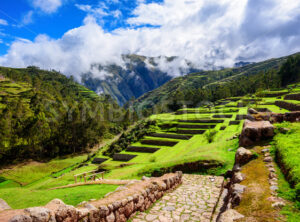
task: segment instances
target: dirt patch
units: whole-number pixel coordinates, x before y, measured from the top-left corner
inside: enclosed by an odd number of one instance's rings
[[[259,154],[259,157],[246,165],[242,169],[242,173],[246,175],[246,179],[240,184],[247,186],[247,188],[243,196],[242,200],[240,204],[236,209],[237,211],[246,217],[237,221],[241,222],[265,222],[284,221],[284,217],[280,214],[280,210],[274,209],[271,205],[272,203],[268,199],[271,195],[270,187],[268,179],[269,172],[265,165],[263,161],[263,154],[261,153],[262,147],[257,146],[252,150]]]

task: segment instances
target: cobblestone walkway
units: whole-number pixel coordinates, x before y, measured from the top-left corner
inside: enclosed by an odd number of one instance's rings
[[[150,221],[157,222],[167,222],[196,221],[207,222],[211,221],[212,215],[215,208],[218,202],[219,197],[221,192],[224,179],[223,177],[218,177],[195,175],[186,175],[186,173],[183,177],[183,184],[175,190],[165,195],[162,199],[155,203],[153,207],[148,210],[147,212],[139,213],[132,219],[132,222]]]

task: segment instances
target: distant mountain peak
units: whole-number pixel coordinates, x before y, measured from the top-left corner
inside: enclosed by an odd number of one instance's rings
[[[94,64],[91,68],[90,72],[84,73],[82,76],[82,83],[88,88],[98,93],[105,94],[109,94],[122,105],[129,101],[132,97],[137,98],[145,93],[157,88],[173,78],[173,77],[182,75],[193,72],[200,71],[193,67],[192,63],[185,61],[186,68],[181,68],[181,65],[174,64],[179,57],[174,56],[170,57],[164,56],[150,57],[134,54],[124,54],[122,57],[123,64],[112,64],[108,65]]]

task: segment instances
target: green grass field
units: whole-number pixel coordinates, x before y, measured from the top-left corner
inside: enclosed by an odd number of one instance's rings
[[[86,186],[82,186],[70,188],[53,190],[42,190],[28,189],[19,187],[9,188],[0,188],[0,198],[5,199],[10,206],[15,209],[20,209],[24,208],[37,206],[41,206],[45,205],[52,200],[58,198],[62,200],[67,204],[72,205],[76,205],[83,201],[86,201],[90,199],[100,199],[104,197],[104,195],[115,190],[119,186],[113,185],[90,185]]]
[[[299,148],[300,140],[300,123],[283,123],[281,124],[276,124],[277,128],[284,127],[290,129],[289,133],[284,134],[279,131],[275,137],[274,138],[274,142],[276,149],[276,150],[281,158],[282,163],[285,165],[286,169],[291,169],[289,170],[289,174],[288,176],[295,185],[300,183],[300,146]]]
[[[27,185],[51,175],[52,174],[57,172],[62,171],[65,169],[67,170],[73,166],[81,162],[87,158],[87,155],[81,155],[83,156],[79,156],[62,159],[55,159],[51,161],[46,163],[42,163],[34,162],[28,164],[15,167],[11,170],[5,170],[4,172],[0,173],[0,177],[3,177],[9,180],[15,181],[16,182],[22,185]]]

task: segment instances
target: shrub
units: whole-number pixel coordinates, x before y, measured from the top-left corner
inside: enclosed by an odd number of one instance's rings
[[[146,135],[155,132],[157,126],[155,121],[141,121],[141,122],[137,124],[138,125],[129,132],[125,133],[124,133],[120,136],[119,140],[110,145],[106,151],[103,154],[107,156],[114,157],[112,156],[116,153],[122,152],[120,151],[127,149],[128,146],[132,143],[136,142],[145,136]]]
[[[212,143],[217,133],[217,131],[215,130],[208,130],[206,134],[205,133],[206,140],[207,138],[208,143]]]
[[[156,158],[157,157],[153,156],[148,160],[151,162],[156,162]]]

